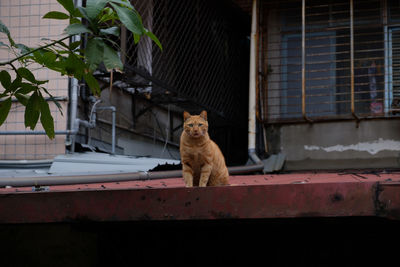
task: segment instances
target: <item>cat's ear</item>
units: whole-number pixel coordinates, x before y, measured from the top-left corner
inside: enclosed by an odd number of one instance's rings
[[[191,118],[191,114],[188,112],[184,111],[183,114],[184,121],[186,121],[190,116]]]
[[[207,121],[207,113],[204,109],[200,114],[200,117]]]

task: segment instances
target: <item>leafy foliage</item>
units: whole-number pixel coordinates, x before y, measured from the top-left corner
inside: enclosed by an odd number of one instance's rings
[[[52,100],[61,112],[61,106],[48,91],[44,86],[49,81],[45,80],[37,80],[35,76],[28,68],[29,64],[36,63],[44,67],[80,80],[85,80],[94,95],[100,95],[99,85],[93,74],[102,61],[107,69],[123,71],[123,65],[119,56],[117,44],[111,39],[120,34],[120,28],[123,24],[133,34],[135,43],[139,41],[142,35],[146,35],[154,41],[162,51],[162,46],[157,37],[143,26],[141,17],[128,0],[86,0],[86,7],[75,7],[72,0],[57,0],[64,8],[66,12],[50,11],[43,16],[44,19],[69,20],[69,24],[64,30],[65,37],[58,40],[47,40],[46,44],[37,48],[31,48],[23,44],[18,44],[12,39],[11,34],[7,27],[0,20],[0,33],[5,34],[8,40],[8,44],[0,42],[0,48],[9,49],[16,57],[6,62],[0,62],[0,68],[10,66],[15,75],[9,75],[9,69],[0,70],[0,81],[5,90],[0,93],[0,125],[2,125],[8,116],[13,97],[25,107],[25,126],[34,130],[39,120],[45,130],[48,137],[52,139],[55,135],[54,128],[54,121],[50,111],[49,105],[44,96]],[[81,41],[76,41],[67,45],[64,41],[74,35],[87,34],[87,46],[83,49]],[[16,61],[20,67],[15,66]]]

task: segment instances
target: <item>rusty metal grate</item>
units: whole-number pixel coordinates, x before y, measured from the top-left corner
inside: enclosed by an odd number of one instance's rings
[[[263,70],[264,76],[261,93],[261,112],[262,120],[269,122],[348,118],[379,117],[393,117],[400,107],[399,90],[396,86],[397,80],[395,73],[399,63],[399,40],[396,34],[399,23],[399,1],[360,0],[320,1],[263,1],[261,7],[262,19],[261,23],[262,31]],[[301,32],[304,18],[304,34]],[[303,3],[305,15],[302,17]],[[304,79],[301,77],[304,69]],[[302,44],[304,39],[304,51]],[[304,68],[302,62],[304,58]]]
[[[153,101],[161,103],[173,103],[182,106],[205,108],[217,114],[226,119],[232,119],[246,114],[241,114],[239,106],[245,106],[243,100],[247,98],[248,78],[248,45],[249,17],[233,7],[229,1],[196,0],[190,1],[168,0],[136,0],[132,3],[142,16],[145,27],[154,32],[160,40],[164,48],[162,52],[146,36],[136,46],[129,32],[123,32],[121,36],[121,45],[123,58],[127,72],[123,79],[134,93],[146,94]]]

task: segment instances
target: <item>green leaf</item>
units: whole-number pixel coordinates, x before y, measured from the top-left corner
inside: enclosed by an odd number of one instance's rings
[[[85,55],[87,62],[89,65],[89,69],[92,71],[96,70],[98,66],[103,60],[103,53],[105,44],[101,38],[95,37],[97,38],[90,39],[87,44]]]
[[[37,85],[35,85],[28,83],[21,83],[20,87],[21,88],[16,91],[16,93],[17,93],[25,95],[29,93],[38,89]]]
[[[53,53],[55,53],[48,49],[39,49],[32,53],[33,57],[32,59],[38,63],[42,65],[46,65],[44,64],[49,60],[45,58],[45,54],[46,56],[50,55],[45,53],[51,52]],[[48,67],[50,66],[45,66]]]
[[[41,123],[47,135],[50,139],[53,139],[55,136],[54,125],[54,121],[50,111],[49,105],[42,95],[39,96],[40,100],[40,114],[41,112],[40,119]]]
[[[36,80],[36,84],[39,85],[45,84],[46,83],[50,81],[48,80]]]
[[[22,81],[22,77],[18,75],[11,84],[9,88],[9,90],[14,92],[15,91],[19,88],[21,87]]]
[[[2,32],[6,34],[11,45],[11,46],[15,46],[15,42],[14,41],[11,37],[9,30],[6,26],[5,23],[4,25],[0,19],[0,32]]]
[[[9,48],[9,46],[3,42],[0,41],[0,47],[5,47]]]
[[[104,46],[104,51],[103,58],[104,64],[107,70],[117,69],[122,70],[123,68],[123,64],[116,50],[107,45]]]
[[[74,54],[72,52],[68,57],[64,63],[64,66],[66,71],[68,75],[73,76],[79,80],[82,79],[82,76],[86,68],[86,64]]]
[[[146,29],[144,29],[144,33],[151,39],[155,42],[162,52],[163,48],[159,40],[153,33]]]
[[[94,95],[100,95],[100,89],[99,85],[97,81],[92,74],[92,73],[88,72],[90,73],[84,73],[83,77],[86,82]]]
[[[63,116],[62,107],[58,101],[53,97],[47,89],[43,87],[42,89],[43,89],[50,98],[50,100],[54,102],[62,116]]]
[[[66,14],[62,12],[56,11],[51,11],[47,13],[42,17],[45,19],[57,19],[62,20],[71,18]]]
[[[76,41],[74,42],[69,45],[69,49],[74,50],[81,45],[81,41]]]
[[[39,50],[37,51],[36,51],[32,53],[33,55],[33,60],[37,62],[39,64],[43,65],[44,60],[43,57],[43,51]]]
[[[11,34],[10,33],[9,30],[5,24],[4,25],[0,19],[0,32],[2,32],[6,34],[7,35]]]
[[[74,4],[73,5],[73,0],[57,0],[57,2],[61,4],[69,13],[71,15],[73,15],[75,11]]]
[[[92,33],[92,31],[85,26],[79,23],[74,23],[76,24],[71,24],[67,27],[66,27],[64,31],[68,34],[71,35],[87,33]]]
[[[81,22],[78,18],[73,17],[75,18],[70,18],[70,19],[69,23],[72,24],[82,23]],[[79,11],[77,8],[78,12],[79,12]]]
[[[23,44],[19,44],[21,43],[15,45],[15,48],[16,46],[19,50],[20,48],[20,53],[23,54],[25,54],[31,51],[32,49]]]
[[[6,95],[7,97],[10,90],[8,89],[5,90],[5,91],[0,94],[0,99],[5,97]]]
[[[79,8],[75,8],[73,13],[70,15],[73,16],[73,19],[82,18],[83,16]]]
[[[26,95],[22,94],[21,95],[18,91],[15,95],[15,96],[20,103],[25,106],[27,105],[29,99]]]
[[[40,99],[38,94],[36,90],[30,97],[26,106],[25,111],[24,117],[25,121],[25,127],[30,127],[33,131],[36,126],[40,113]]]
[[[117,13],[120,20],[125,26],[130,31],[135,34],[142,35],[144,31],[144,28],[140,17],[137,12],[134,11],[125,7],[122,7],[113,3],[110,3],[111,5]]]
[[[9,73],[6,71],[4,70],[0,72],[0,81],[2,85],[5,89],[8,89],[10,87],[11,83],[11,77]]]
[[[130,9],[134,10],[134,8],[129,1],[125,0],[111,0],[111,2],[121,4],[129,8]]]
[[[102,16],[101,17],[98,21],[98,24],[100,24],[107,21],[112,20],[114,22],[114,21],[118,19],[118,17],[116,13],[113,9],[109,7],[105,7],[102,12]],[[112,23],[112,24],[113,25],[114,23]]]
[[[78,9],[84,18],[86,19],[91,23],[92,23],[92,19],[90,19],[87,13],[87,12],[86,8],[82,7],[78,7]]]
[[[137,44],[140,40],[141,35],[135,34],[133,34],[134,39],[134,43]]]
[[[36,83],[36,80],[32,72],[26,68],[22,67],[18,69],[17,72],[21,77],[33,83]]]
[[[97,17],[97,16],[106,5],[108,1],[109,0],[87,0],[86,3],[86,12],[89,18],[93,20],[93,19]]]
[[[100,34],[103,35],[113,35],[117,37],[119,37],[120,33],[120,30],[118,26],[114,26],[109,28],[104,29],[100,29]]]
[[[48,80],[36,80],[36,79],[33,74],[29,69],[22,67],[17,70],[19,75],[23,78],[32,83],[39,85],[43,84],[48,82]],[[47,65],[45,66],[51,68],[51,63],[48,62],[56,55],[53,52],[49,51],[44,53],[42,59],[43,59],[42,64]],[[23,85],[22,84],[22,83],[20,83],[15,89]]]
[[[49,98],[54,102],[58,109],[61,114],[61,116],[63,116],[62,107],[60,103],[53,97]]]
[[[56,60],[57,59],[57,55],[53,52],[52,51],[48,51],[43,54],[43,64],[46,66],[52,66]]]
[[[12,102],[11,97],[10,97],[5,100],[1,102],[0,103],[0,125],[2,125],[6,119],[10,110]]]

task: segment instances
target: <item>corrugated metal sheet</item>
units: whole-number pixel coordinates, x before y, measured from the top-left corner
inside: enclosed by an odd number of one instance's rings
[[[133,172],[148,171],[154,168],[158,165],[166,164],[180,164],[180,160],[163,159],[159,158],[139,157],[113,155],[102,153],[89,152],[85,153],[79,153],[60,155],[55,158],[49,172],[51,174],[68,174],[75,173],[79,174],[92,173],[105,173],[128,172]]]

